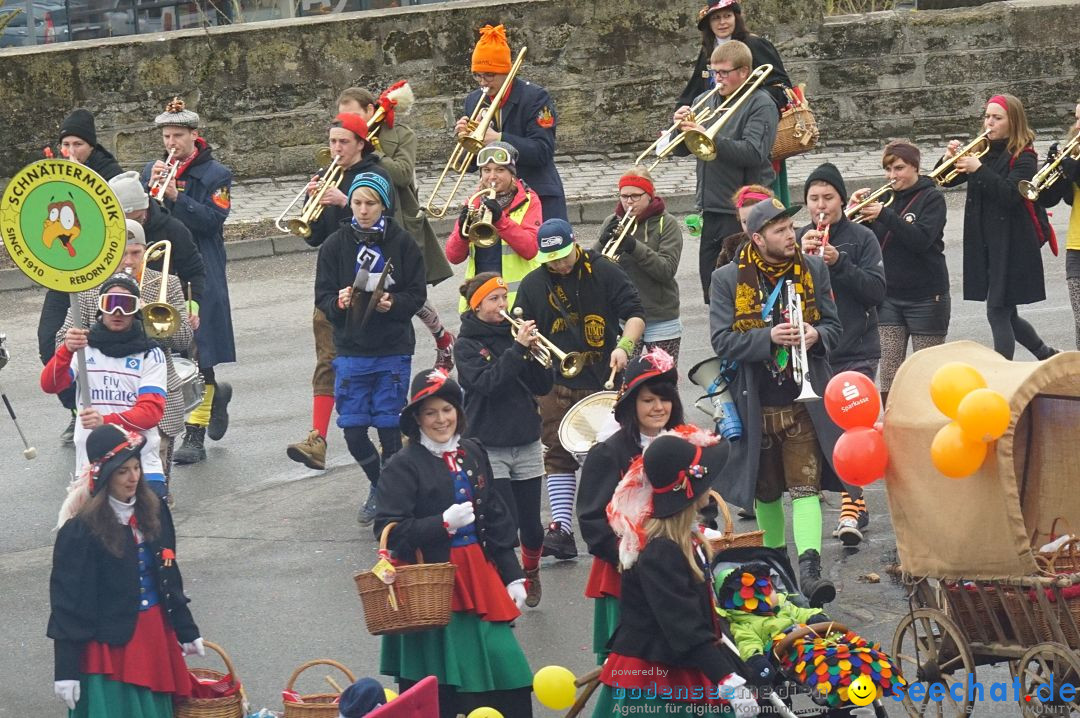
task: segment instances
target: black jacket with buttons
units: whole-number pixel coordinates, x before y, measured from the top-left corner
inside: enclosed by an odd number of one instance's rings
[[[453,479],[444,460],[432,454],[417,441],[411,441],[393,456],[381,473],[376,496],[377,513],[374,523],[374,533],[377,539],[386,525],[396,521],[388,540],[389,547],[402,562],[415,563],[417,550],[422,551],[424,563],[449,562],[451,538],[443,524],[442,513],[455,502]],[[504,584],[525,577],[514,551],[517,529],[509,510],[494,487],[489,460],[482,444],[474,439],[462,439],[459,446],[465,453],[462,466],[472,485],[477,538],[487,558],[493,562]]]
[[[65,523],[58,533],[54,549],[50,588],[51,611],[46,635],[54,641],[55,663],[55,680],[78,680],[82,650],[86,642],[96,641],[116,646],[125,645],[133,636],[139,609],[140,584],[137,547],[131,532],[126,532],[127,539],[122,556],[114,556],[90,530],[81,516],[76,516]],[[154,558],[150,569],[156,577],[160,604],[180,643],[192,642],[200,633],[187,606],[189,600],[184,593],[180,571],[175,559],[170,566],[163,566],[162,551],[169,548],[175,554],[175,533],[171,515],[166,505],[161,503],[161,532],[155,540],[147,540],[147,546]]]

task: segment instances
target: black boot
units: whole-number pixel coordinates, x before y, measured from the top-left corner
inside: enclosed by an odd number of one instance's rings
[[[206,452],[204,446],[206,428],[190,424],[185,424],[185,432],[181,446],[173,455],[173,463],[180,465],[184,465],[197,463],[206,459]]]
[[[211,404],[211,415],[207,429],[207,436],[214,441],[222,439],[228,429],[229,423],[228,406],[232,396],[232,386],[225,382],[218,382],[215,386],[214,395]]]
[[[809,548],[799,556],[800,588],[802,592],[806,597],[811,607],[819,608],[835,599],[836,591],[833,583],[821,577],[821,560],[818,551]]]

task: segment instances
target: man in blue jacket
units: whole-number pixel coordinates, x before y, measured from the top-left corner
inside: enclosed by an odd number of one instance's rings
[[[204,261],[206,278],[201,304],[195,309],[199,317],[199,327],[195,334],[198,365],[206,384],[205,401],[187,417],[183,442],[173,457],[176,464],[190,464],[205,460],[204,437],[220,440],[228,428],[227,406],[232,396],[230,384],[216,381],[215,366],[236,361],[229,295],[225,270],[226,258],[223,236],[223,226],[230,210],[231,171],[213,157],[211,146],[198,134],[199,114],[185,108],[182,100],[175,97],[155,119],[155,125],[161,129],[166,158],[172,152],[172,161],[180,162],[175,175],[156,195],[166,209],[189,229]],[[169,170],[164,159],[148,163],[142,170],[142,180],[148,187],[163,179]]]
[[[508,142],[518,150],[517,168],[519,177],[537,193],[543,208],[543,219],[567,219],[566,204],[562,182],[554,161],[557,112],[549,93],[541,86],[515,78],[485,136],[485,145],[497,141]],[[485,26],[479,30],[481,36],[472,54],[472,73],[479,87],[465,98],[465,115],[454,125],[457,136],[469,133],[468,119],[483,96],[493,97],[503,84],[512,66],[511,55],[504,26]]]

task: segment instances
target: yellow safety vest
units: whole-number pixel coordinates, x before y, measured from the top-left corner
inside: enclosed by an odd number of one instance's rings
[[[499,245],[502,254],[501,267],[501,275],[508,285],[508,307],[513,307],[517,290],[524,276],[541,265],[536,258],[527,260],[516,253],[512,247],[500,238]],[[520,225],[528,211],[531,201],[530,195],[526,192],[526,198],[523,203],[508,214],[509,219]],[[466,281],[476,275],[475,260],[475,247],[470,244],[465,277]],[[459,313],[465,313],[469,308],[466,299],[462,297],[459,301]]]

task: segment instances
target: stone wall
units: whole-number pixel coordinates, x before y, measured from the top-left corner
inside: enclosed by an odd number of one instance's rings
[[[512,48],[530,47],[522,76],[551,89],[559,109],[559,153],[574,154],[641,148],[665,123],[689,73],[699,45],[695,4],[686,0],[625,1],[512,0],[500,2],[459,2],[100,41],[86,41],[45,48],[11,48],[0,53],[0,177],[37,158],[69,108],[85,105],[97,115],[100,139],[132,167],[160,152],[160,141],[151,121],[173,94],[180,94],[204,117],[204,134],[240,176],[280,175],[310,171],[337,92],[351,83],[379,89],[408,77],[419,100],[407,122],[420,134],[421,162],[443,162],[450,146],[449,130],[472,83],[468,63],[478,26],[499,21],[507,25]],[[1080,47],[1072,30],[1080,24],[1080,3],[1061,0],[998,2],[970,10],[876,14],[822,19],[819,3],[758,0],[746,3],[750,26],[770,36],[779,47],[793,79],[806,82],[828,144],[870,144],[892,135],[934,136],[971,133],[986,96],[1004,89],[1018,94],[1031,108],[1036,127],[1059,127],[1065,123],[1078,90],[1073,81],[1080,73]]]

